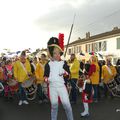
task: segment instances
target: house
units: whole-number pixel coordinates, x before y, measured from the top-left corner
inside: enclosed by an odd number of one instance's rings
[[[93,51],[102,55],[103,55],[104,59],[108,58],[106,57],[111,57],[113,63],[115,64],[117,59],[120,58],[120,29],[118,27],[114,27],[113,30],[103,33],[92,36],[91,37],[90,32],[88,32],[86,33],[86,37],[82,39],[80,38],[79,38],[73,42],[71,42],[68,46],[66,57],[66,59],[69,59],[71,53],[72,55],[72,53],[76,54],[77,58],[80,59],[83,57],[79,54],[81,53],[85,54],[85,58],[89,58],[89,53]]]

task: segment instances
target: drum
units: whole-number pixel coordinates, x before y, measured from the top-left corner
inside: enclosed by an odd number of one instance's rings
[[[120,75],[117,75],[115,78],[115,80],[119,86],[120,82]]]
[[[7,82],[7,83],[9,86],[11,91],[17,92],[18,90],[18,82],[16,80],[12,79]]]
[[[115,96],[120,97],[120,84],[117,84],[117,83],[114,79],[110,81],[107,83],[108,90],[109,89],[113,96]]]
[[[35,99],[36,96],[37,86],[35,82],[36,78],[35,80],[35,77],[31,77],[31,78],[22,83],[22,87],[25,89],[26,95],[28,100],[32,100]]]

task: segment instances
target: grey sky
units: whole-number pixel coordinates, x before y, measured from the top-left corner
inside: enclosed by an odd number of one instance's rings
[[[0,48],[10,48],[14,49],[34,48],[34,49],[39,48],[46,48],[47,46],[47,42],[51,36],[58,36],[59,33],[64,33],[65,35],[65,43],[66,43],[69,35],[70,29],[73,19],[74,14],[76,13],[76,17],[73,32],[71,39],[71,41],[75,40],[79,37],[83,38],[84,37],[86,32],[90,31],[91,35],[98,34],[102,32],[110,31],[115,26],[116,26],[120,27],[120,0],[0,0],[0,38],[1,44]],[[112,15],[108,17],[106,17],[108,15]],[[116,13],[115,15],[115,11],[117,11]]]
[[[115,26],[120,26],[120,9],[119,4],[120,6],[120,0],[80,0],[82,1],[78,0],[64,0],[64,4],[62,4],[58,7],[52,8],[52,10],[48,13],[42,16],[38,19],[36,20],[36,24],[46,31],[64,31],[62,32],[66,33],[66,39],[67,39],[72,21],[74,13],[76,13],[76,18],[73,32],[71,40],[72,41],[78,38],[79,37],[85,37],[85,33],[89,31],[90,31],[92,35],[111,30]],[[59,0],[54,0],[55,2]],[[82,2],[82,4],[80,3]],[[116,11],[118,12],[115,12]]]

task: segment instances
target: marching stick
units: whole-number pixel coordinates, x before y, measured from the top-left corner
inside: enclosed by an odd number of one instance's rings
[[[76,14],[74,14],[73,22],[70,30],[70,34],[69,35],[67,44],[65,52],[64,57],[66,57],[66,55],[69,44],[72,32],[74,24]]]

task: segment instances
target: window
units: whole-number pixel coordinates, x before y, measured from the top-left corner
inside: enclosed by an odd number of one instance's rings
[[[120,49],[120,38],[117,38],[117,49]]]
[[[73,46],[72,48],[72,53],[75,53]]]
[[[107,47],[106,49],[107,45],[106,41],[103,41],[102,44],[102,51],[106,51],[107,49]]]
[[[90,44],[86,44],[86,52],[89,52],[89,46],[88,45]]]
[[[74,47],[74,52],[75,54],[77,50],[75,46]]]
[[[98,43],[94,43],[94,51],[97,52],[98,52]]]
[[[118,58],[113,58],[113,65],[116,65]]]
[[[90,52],[90,44],[88,44],[88,52]]]
[[[69,55],[73,52],[72,51],[71,49],[68,49],[68,53]]]
[[[77,46],[75,47],[74,45],[74,53],[76,54],[78,51],[78,47]]]
[[[92,52],[92,44],[86,44],[86,52],[89,52],[87,53]]]
[[[92,52],[93,51],[92,48],[92,44],[90,44],[90,51],[88,52]]]
[[[92,51],[94,51],[94,43],[92,43]]]
[[[87,53],[87,43],[85,46],[85,50]]]
[[[77,45],[77,53],[79,53],[79,47]]]
[[[81,46],[79,46],[79,54],[81,51]]]
[[[107,44],[106,46],[106,41],[102,41],[104,42],[97,42],[93,44],[93,51],[97,52],[100,51],[106,51],[107,47],[106,49]]]
[[[80,53],[81,51],[81,46],[74,46],[75,53]]]
[[[99,51],[103,50],[102,49],[102,44],[103,43],[99,42]]]

